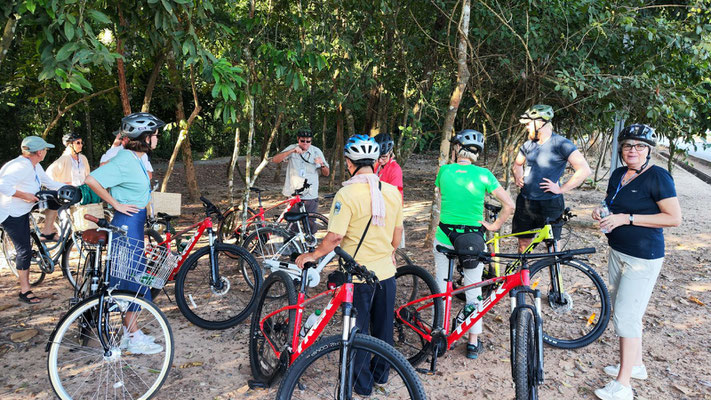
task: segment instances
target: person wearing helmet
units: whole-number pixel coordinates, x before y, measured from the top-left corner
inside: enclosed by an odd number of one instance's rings
[[[302,129],[297,132],[297,143],[289,146],[279,153],[272,157],[272,161],[277,164],[288,160],[285,181],[282,192],[284,196],[289,197],[298,189],[302,187],[306,179],[310,186],[301,196],[303,202],[307,212],[317,212],[318,206],[319,175],[328,176],[330,171],[329,166],[322,151],[317,147],[312,144],[313,138],[312,132],[308,129]],[[313,222],[310,221],[313,232],[314,227]]]
[[[118,153],[118,151],[123,149],[125,144],[129,141],[129,137],[121,136],[120,129],[114,132],[115,138],[110,148],[101,156],[99,165],[102,166],[106,164],[112,158]],[[150,178],[152,179],[153,169],[147,154],[145,154],[141,157],[141,161],[146,169]]]
[[[44,186],[52,190],[56,190],[62,187],[63,183],[52,180],[46,173],[40,164],[46,156],[48,150],[55,147],[37,136],[30,136],[23,139],[21,146],[21,155],[3,165],[0,169],[0,223],[7,237],[3,240],[11,240],[16,250],[15,262],[20,284],[19,300],[25,303],[34,304],[41,302],[41,299],[32,293],[29,281],[29,270],[33,254],[30,235],[29,215],[33,207],[40,200],[34,195]]]
[[[53,180],[64,183],[68,185],[78,186],[83,184],[90,171],[90,167],[89,162],[86,156],[82,154],[83,146],[83,140],[79,135],[73,132],[69,132],[63,135],[62,140],[65,147],[63,154],[48,167],[46,172]],[[57,216],[57,210],[47,209],[45,212],[45,218],[44,225],[42,229],[41,236],[44,240],[53,241],[57,240],[57,233],[55,227],[55,223]]]
[[[375,273],[380,283],[374,287],[364,283],[355,283],[352,303],[357,311],[356,324],[361,332],[393,344],[393,325],[395,294],[395,272],[394,253],[400,242],[403,226],[402,203],[400,193],[393,185],[380,181],[374,173],[374,168],[380,154],[379,146],[374,139],[366,135],[355,135],[346,142],[344,152],[347,169],[352,176],[335,195],[330,212],[328,232],[314,252],[302,254],[295,261],[302,268],[306,262],[313,262],[329,253],[339,245],[357,261]],[[389,365],[378,359],[368,360],[363,356],[356,355],[354,371],[361,371],[355,379],[354,391],[361,396],[368,396],[372,393],[374,384],[384,384],[388,380]]]
[[[394,142],[390,134],[382,133],[374,137],[375,141],[380,145],[380,155],[376,169],[376,173],[379,177],[381,181],[389,183],[398,188],[404,201],[403,186],[403,174],[400,166],[395,159],[393,151],[394,147]]]
[[[652,149],[656,146],[655,132],[651,127],[641,124],[633,124],[623,129],[618,135],[620,158],[626,165],[613,171],[608,183],[605,202],[610,214],[603,217],[599,207],[593,211],[592,218],[600,222],[600,227],[606,234],[608,241],[608,274],[615,332],[620,339],[620,364],[605,367],[604,372],[615,378],[604,387],[596,390],[595,394],[602,399],[633,399],[630,378],[647,379],[647,372],[642,359],[642,347],[643,317],[664,260],[664,243],[663,228],[681,225],[681,210],[676,194],[674,182],[668,171],[650,163]]]
[[[519,122],[525,125],[528,133],[528,139],[520,148],[512,167],[515,184],[521,189],[516,201],[516,209],[512,223],[513,233],[544,227],[546,218],[555,219],[561,215],[565,207],[563,194],[581,185],[592,172],[582,154],[570,140],[553,132],[552,121],[554,115],[552,107],[546,105],[534,105],[521,116]],[[532,241],[533,234],[518,236],[519,251],[523,252]],[[559,180],[565,171],[567,164],[571,165],[575,172],[571,178],[562,185]],[[553,226],[555,239],[560,237],[561,226]]]
[[[126,226],[128,230],[127,235],[136,248],[142,248],[144,239],[144,227],[146,219],[146,207],[150,200],[150,180],[148,172],[141,160],[142,156],[151,152],[157,146],[159,133],[165,123],[151,114],[142,112],[130,114],[121,120],[121,135],[128,140],[109,162],[93,171],[86,179],[86,184],[103,200],[115,209],[114,217],[111,223],[116,226]],[[134,310],[129,310],[124,319],[124,329],[121,347],[135,354],[153,354],[162,351],[162,346],[155,343],[153,337],[145,334],[132,323]],[[112,277],[110,285],[122,290],[128,290],[142,295],[149,300],[153,299],[147,287],[124,280],[118,280]],[[142,251],[129,251],[135,264],[131,268],[138,270],[145,268]]]
[[[466,129],[456,134],[451,140],[454,163],[441,166],[436,177],[435,185],[440,194],[440,223],[436,232],[433,249],[436,278],[441,293],[446,291],[449,263],[447,256],[436,250],[438,245],[459,251],[460,244],[477,242],[484,251],[484,230],[498,231],[513,212],[514,203],[507,191],[501,187],[498,181],[488,169],[474,165],[484,146],[484,135],[476,130]],[[463,268],[463,285],[469,285],[482,281],[483,264],[471,259],[461,260]],[[482,323],[480,319],[470,330],[466,354],[467,358],[476,359],[483,349],[479,336],[482,332]],[[502,205],[502,209],[496,221],[489,223],[484,220],[484,203],[486,194],[493,194]],[[474,310],[481,293],[481,288],[465,291],[467,309]]]

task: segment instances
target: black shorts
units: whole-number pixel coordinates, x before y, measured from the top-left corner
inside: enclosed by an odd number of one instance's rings
[[[565,207],[563,195],[547,200],[530,200],[519,194],[516,201],[516,208],[512,223],[512,232],[515,233],[544,227],[546,218],[553,220],[559,218]],[[559,240],[561,233],[562,225],[553,226],[554,237]],[[520,238],[531,238],[536,235],[533,234],[517,236]]]

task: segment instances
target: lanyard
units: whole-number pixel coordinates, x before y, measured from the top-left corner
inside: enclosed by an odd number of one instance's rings
[[[610,206],[611,206],[614,200],[622,188],[628,185],[634,178],[634,177],[639,174],[635,174],[629,181],[624,184],[622,184],[623,179],[625,175],[626,174],[623,174],[620,179],[620,181],[619,181],[615,192],[610,200]]]
[[[24,157],[30,164],[31,167],[34,175],[34,178],[35,180],[38,185],[38,191],[41,190],[41,186],[42,186],[41,182],[37,173],[35,165],[31,161],[25,157]]]

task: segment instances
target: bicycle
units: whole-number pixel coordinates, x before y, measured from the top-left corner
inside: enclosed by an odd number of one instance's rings
[[[157,392],[165,381],[172,364],[174,346],[172,330],[166,317],[156,305],[133,292],[118,290],[110,284],[111,278],[138,283],[146,287],[162,287],[177,260],[176,256],[156,248],[149,252],[148,257],[144,257],[145,247],[134,239],[127,237],[124,229],[87,215],[86,219],[98,224],[99,228],[84,231],[84,240],[94,246],[91,253],[101,273],[95,292],[74,305],[61,319],[49,337],[45,350],[48,354],[48,375],[55,394],[62,399],[67,399],[98,396],[108,398],[150,398]],[[140,331],[153,341],[151,351],[134,348],[127,333]],[[109,257],[102,257],[105,252]],[[100,264],[103,258],[103,269]]]
[[[306,179],[303,186],[295,191],[288,199],[281,201],[270,207],[264,208],[262,202],[261,194],[265,190],[251,186],[250,191],[257,193],[259,207],[257,211],[248,206],[248,217],[244,231],[244,235],[249,235],[256,228],[274,226],[286,222],[286,232],[296,232],[296,226],[286,221],[284,217],[287,212],[294,211],[304,211],[301,194],[311,186]],[[231,241],[235,243],[242,237],[243,229],[241,221],[242,215],[240,206],[232,206],[223,215],[218,225],[219,239],[221,242],[225,242]],[[324,233],[328,225],[328,219],[320,213],[309,212],[309,220],[313,228],[313,234]],[[283,210],[277,215],[267,216],[267,213],[280,207],[284,206]],[[318,239],[314,236],[314,240]]]
[[[76,287],[76,265],[74,261],[76,257],[71,251],[79,247],[75,243],[81,243],[81,235],[73,230],[70,216],[67,210],[70,204],[62,204],[57,211],[59,215],[67,211],[66,217],[61,219],[57,227],[59,237],[56,242],[45,242],[40,239],[41,231],[39,227],[39,222],[44,219],[44,215],[41,211],[47,208],[47,202],[51,200],[58,201],[57,191],[45,190],[37,192],[35,196],[40,200],[34,207],[29,216],[30,224],[30,234],[32,249],[32,256],[29,279],[31,286],[38,286],[44,279],[46,274],[50,274],[54,272],[56,266],[61,265],[61,271],[73,287]],[[15,263],[16,251],[13,242],[6,235],[5,231],[0,226],[0,239],[4,260],[13,274],[18,276]],[[81,253],[79,257],[81,263]]]
[[[373,363],[385,362],[390,365],[390,376],[384,390],[394,398],[426,399],[423,387],[412,366],[391,346],[381,340],[359,333],[355,327],[355,318],[353,306],[353,276],[371,284],[377,284],[377,279],[373,273],[357,263],[338,246],[333,252],[342,258],[347,283],[306,299],[306,293],[309,270],[315,266],[309,263],[301,272],[300,288],[297,296],[291,276],[282,271],[273,272],[267,279],[251,324],[249,348],[250,364],[255,381],[250,381],[251,385],[270,385],[278,375],[286,370],[286,374],[280,385],[277,395],[278,400],[303,397],[312,398],[317,395],[342,399],[351,399],[355,383],[361,375],[354,365],[356,353],[369,359],[370,355],[382,358]],[[332,297],[314,326],[301,338],[299,333],[301,329],[304,307],[326,296]],[[328,323],[341,307],[343,318],[342,333],[317,340]],[[337,371],[327,372],[335,367]]]
[[[600,337],[607,327],[611,313],[611,308],[608,290],[604,282],[597,272],[580,258],[573,257],[568,259],[545,258],[530,266],[530,272],[533,288],[540,287],[548,290],[544,297],[542,312],[546,320],[546,330],[544,334],[544,342],[551,346],[564,349],[577,349],[588,345]],[[494,232],[486,242],[492,252],[498,253],[500,249],[500,242],[504,239],[527,234],[535,234],[533,240],[523,253],[530,254],[541,242],[545,245],[547,253],[559,252],[553,230],[553,226],[564,225],[575,216],[567,207],[560,217],[552,221],[548,220],[542,228],[504,235]],[[498,260],[494,259],[484,271],[483,279],[512,274],[519,266],[517,261],[509,263],[503,271]],[[495,220],[502,207],[486,203],[485,208],[491,220]],[[461,273],[454,287],[461,286]],[[487,297],[489,293],[483,292],[482,297]],[[457,296],[463,300],[463,292]],[[456,267],[461,272],[461,264]]]
[[[425,269],[413,265],[399,268],[396,274],[398,293],[395,307],[394,346],[415,366],[424,360],[427,355],[431,356],[429,369],[417,369],[421,372],[434,375],[438,357],[442,355],[492,308],[508,294],[511,299],[510,334],[512,375],[516,388],[516,399],[537,399],[537,387],[544,381],[543,364],[543,336],[540,291],[530,287],[530,272],[527,260],[548,257],[564,261],[578,254],[594,253],[595,249],[591,248],[544,254],[513,254],[495,253],[463,254],[439,245],[435,248],[450,259],[445,293],[439,293],[437,282]],[[456,260],[459,256],[475,257],[486,263],[505,258],[517,260],[519,267],[513,274],[496,277],[455,289],[453,285],[453,277]],[[493,287],[491,295],[483,298],[461,323],[451,322],[452,298],[462,292],[483,287]],[[533,305],[527,304],[526,299],[530,294],[534,299]]]
[[[207,217],[179,232],[172,233],[170,223],[171,217],[163,216],[163,220],[169,228],[164,239],[156,232],[154,236],[155,243],[151,242],[152,246],[170,251],[174,250],[171,243],[175,240],[179,258],[177,263],[166,279],[175,282],[175,293],[177,306],[186,318],[192,323],[204,329],[225,329],[236,325],[245,320],[254,308],[263,280],[261,270],[255,258],[245,249],[237,245],[218,242],[213,227],[213,214],[219,220],[222,215],[218,207],[201,195],[201,198]],[[206,231],[208,238],[208,245],[200,248],[191,254],[192,250]],[[185,244],[180,242],[183,235],[196,228],[196,231]],[[157,295],[158,291],[151,291]]]

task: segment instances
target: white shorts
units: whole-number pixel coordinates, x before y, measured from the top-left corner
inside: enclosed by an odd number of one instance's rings
[[[610,248],[608,255],[609,289],[613,311],[613,322],[616,334],[621,337],[641,338],[643,329],[642,320],[662,266],[664,258],[649,260],[630,256]]]

